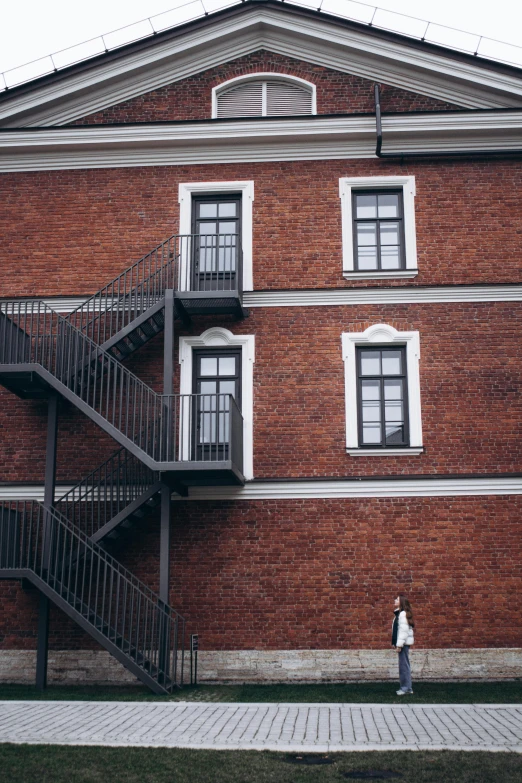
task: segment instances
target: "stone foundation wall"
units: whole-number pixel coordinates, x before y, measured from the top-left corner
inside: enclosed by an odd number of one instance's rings
[[[200,683],[304,683],[397,680],[397,654],[392,650],[326,650],[262,651],[249,650],[241,651],[199,652],[198,679]],[[411,651],[412,672],[414,680],[496,680],[522,677],[522,648],[480,649],[419,649]],[[139,683],[135,677],[105,651],[80,650],[76,651],[49,651],[49,684],[127,685]],[[36,651],[15,651],[0,651],[0,683],[34,683]],[[186,658],[186,677],[190,663]]]

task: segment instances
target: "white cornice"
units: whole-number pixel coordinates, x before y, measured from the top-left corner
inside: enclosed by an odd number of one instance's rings
[[[312,290],[308,289],[288,291],[259,291],[245,292],[243,300],[244,306],[248,308],[280,307],[349,306],[375,304],[423,304],[522,301],[522,286],[512,285],[480,285],[478,286],[439,286],[427,287],[405,286],[386,288],[351,288]],[[60,313],[69,313],[79,307],[86,301],[87,297],[55,297],[41,300],[48,306]],[[0,309],[4,308],[0,299]]]
[[[357,289],[353,288],[291,291],[255,291],[244,295],[244,307],[333,306],[377,304],[460,303],[508,301],[522,301],[522,286],[511,285],[497,286],[479,285],[481,286],[436,286],[423,288],[412,286],[404,286],[389,288],[375,288]]]
[[[249,482],[243,487],[194,487],[189,490],[189,500],[237,500],[308,499],[415,497],[470,496],[489,495],[522,495],[522,478],[465,478],[402,478],[389,479],[346,479],[342,480],[286,481]],[[0,501],[33,499],[43,502],[44,485],[26,485],[0,486]],[[56,490],[62,495],[66,493],[70,488],[61,486]],[[186,499],[173,494],[173,498],[182,501]]]
[[[436,53],[410,43],[407,39],[401,42],[372,35],[370,31],[352,29],[324,18],[314,18],[299,14],[291,15],[287,9],[250,7],[238,12],[165,40],[158,40],[120,58],[104,61],[92,68],[19,95],[15,94],[0,106],[0,122],[5,126],[63,124],[97,111],[263,48],[271,51],[391,85],[470,108],[522,106],[522,74],[503,72],[440,52]]]
[[[376,130],[374,117],[360,116],[297,118],[276,120],[258,119],[238,121],[149,125],[98,126],[6,131],[0,132],[0,172],[94,168],[200,164],[211,163],[375,157]],[[436,114],[391,116],[383,119],[384,146],[386,150],[457,151],[497,149],[510,150],[522,147],[522,112],[453,112]]]
[[[189,492],[189,499],[222,500],[304,499],[362,498],[367,497],[429,497],[522,494],[522,478],[451,478],[417,479],[401,478],[388,480],[378,479],[365,479],[330,481],[297,481],[248,483],[243,487],[192,487]]]

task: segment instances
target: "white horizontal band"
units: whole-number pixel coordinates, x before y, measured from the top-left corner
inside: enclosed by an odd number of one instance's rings
[[[261,291],[245,292],[242,303],[248,308],[276,307],[332,306],[378,304],[457,303],[522,301],[522,285],[481,285],[479,286],[447,286],[415,287],[326,289],[318,290],[305,289],[288,291]],[[58,313],[67,314],[79,307],[86,301],[87,297],[58,297],[41,300]],[[0,309],[4,309],[1,300]]]
[[[488,495],[522,495],[522,477],[492,478],[400,478],[391,479],[356,479],[299,481],[293,480],[285,481],[249,482],[243,487],[194,487],[189,490],[189,500],[233,500],[308,499],[415,497],[467,496]],[[13,500],[37,500],[43,503],[44,491],[43,485],[27,484],[26,485],[0,486],[0,501]],[[65,494],[71,487],[61,486],[57,488],[57,497]],[[174,499],[185,499],[173,494]]]
[[[51,128],[37,131],[23,130],[7,130],[0,133],[0,172],[18,171],[198,164],[234,162],[354,158],[374,158],[376,139],[375,117],[369,116],[315,117],[303,118],[194,123],[127,125],[118,126],[96,125],[85,127]],[[408,114],[383,118],[383,137],[386,151],[437,152],[501,149],[507,151],[521,148],[522,113],[518,112],[443,112],[412,117]]]

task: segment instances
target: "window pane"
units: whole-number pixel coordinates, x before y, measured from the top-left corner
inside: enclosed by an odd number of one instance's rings
[[[217,231],[217,223],[213,222],[205,222],[198,225],[200,235],[212,234],[216,235]]]
[[[374,270],[378,268],[377,259],[377,247],[359,247],[357,255],[357,266],[358,270]]]
[[[380,233],[381,245],[399,245],[400,242],[399,237],[399,223],[393,222],[387,223],[380,223]]]
[[[384,395],[385,401],[402,400],[403,398],[403,383],[402,379],[385,379],[384,384]]]
[[[237,202],[219,203],[219,218],[230,217],[236,217],[237,211],[236,213],[237,206]]]
[[[219,376],[228,376],[236,374],[236,357],[232,356],[233,357],[219,357]]]
[[[377,217],[377,195],[356,195],[356,216],[358,219],[373,218]]]
[[[397,246],[383,246],[381,249],[381,266],[383,270],[390,269],[400,269],[400,248]]]
[[[404,426],[399,426],[391,425],[386,427],[386,445],[402,445],[405,443],[404,434]]]
[[[399,194],[378,194],[378,218],[390,218],[399,217]]]
[[[361,223],[357,225],[357,243],[358,247],[363,246],[377,246],[377,223]]]
[[[221,221],[219,223],[219,229],[218,234],[233,234],[237,233],[237,223],[234,221],[227,222]]]
[[[380,359],[381,355],[381,351],[374,351],[364,350],[360,352],[361,360],[361,375],[379,375],[381,371]]]
[[[204,401],[204,405],[210,406],[210,401],[216,398],[212,395],[215,395],[217,391],[217,385],[216,381],[204,381],[200,383],[200,393],[205,396],[201,399]]]
[[[217,358],[213,357],[202,357],[200,360],[200,376],[217,376]]]
[[[379,381],[363,381],[361,387],[361,395],[362,401],[361,406],[361,410],[363,426],[368,425],[374,426],[380,424],[381,418],[380,389],[380,385]]]
[[[381,429],[380,425],[363,425],[363,445],[381,444]]]
[[[392,351],[384,350],[382,353],[382,375],[398,375],[402,374],[402,351]]]
[[[235,388],[236,386],[235,381],[221,381],[219,384],[219,390],[220,394],[224,395],[230,395],[235,396]],[[220,397],[220,401],[219,405],[220,409],[228,409],[229,405],[229,398],[226,396]]]
[[[199,203],[199,217],[204,218],[217,218],[217,213],[218,205],[215,203]]]

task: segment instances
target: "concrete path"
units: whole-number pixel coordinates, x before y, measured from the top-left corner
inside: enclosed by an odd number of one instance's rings
[[[2,701],[0,705],[0,742],[47,744],[242,749],[305,752],[372,750],[477,750],[522,752],[522,705],[465,705],[297,704],[178,702],[88,702]]]

